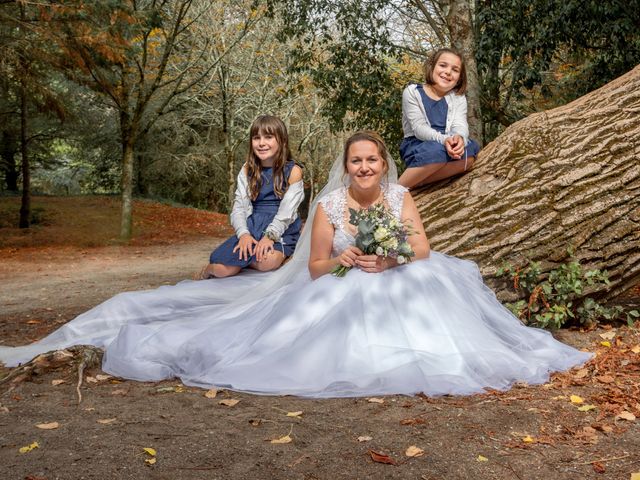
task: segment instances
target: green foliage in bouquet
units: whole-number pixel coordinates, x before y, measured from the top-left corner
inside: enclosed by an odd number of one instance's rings
[[[414,232],[401,222],[381,203],[362,210],[349,209],[350,216],[349,223],[357,227],[354,245],[367,255],[375,254],[379,256],[395,258],[398,264],[408,263],[415,254],[411,246],[408,242],[408,237]],[[343,277],[352,268],[342,265],[338,265],[330,272],[337,277]]]

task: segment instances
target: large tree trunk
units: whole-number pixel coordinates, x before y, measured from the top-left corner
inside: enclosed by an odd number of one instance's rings
[[[640,65],[634,70],[605,86],[565,106],[533,115],[512,125],[480,153],[473,171],[442,188],[437,185],[417,192],[415,197],[433,248],[438,251],[477,261],[486,280],[505,298],[509,297],[503,283],[495,278],[496,269],[506,261],[516,265],[525,264],[527,259],[543,261],[543,269],[547,271],[568,258],[567,249],[572,246],[577,257],[588,267],[608,270],[611,281],[610,288],[601,287],[597,293],[605,300],[612,298],[638,282],[640,275]]]
[[[475,42],[473,26],[472,7],[470,0],[450,0],[448,13],[446,19],[450,34],[452,45],[464,55],[468,87],[466,94],[468,105],[468,116],[470,136],[478,142],[483,142],[482,119],[480,101],[480,89],[475,52]]]

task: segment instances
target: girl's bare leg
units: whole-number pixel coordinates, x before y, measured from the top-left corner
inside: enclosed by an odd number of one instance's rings
[[[260,262],[255,262],[250,265],[250,267],[259,271],[269,271],[277,269],[281,266],[285,259],[283,252],[274,250],[270,252],[267,256],[267,258]]]
[[[444,163],[439,163],[429,164],[419,167],[407,168],[398,180],[398,183],[408,188],[412,188],[441,180],[463,173],[472,168],[476,157],[470,157],[465,160],[457,160]]]
[[[208,264],[193,278],[196,280],[207,279],[215,277],[221,278],[236,275],[241,269],[241,267],[233,266],[229,266],[221,264]]]

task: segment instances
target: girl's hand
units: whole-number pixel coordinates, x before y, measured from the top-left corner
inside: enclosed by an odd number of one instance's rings
[[[255,248],[256,259],[258,263],[266,259],[268,254],[274,251],[274,241],[264,235],[257,244]]]
[[[254,254],[254,245],[258,243],[250,234],[243,234],[240,238],[237,246],[232,251],[234,254],[237,250],[239,253],[239,259],[246,261]]]
[[[358,257],[363,255],[363,252],[355,246],[350,246],[345,249],[338,257],[340,265],[347,267],[352,267],[356,266],[356,261]]]
[[[356,261],[356,265],[363,271],[371,273],[379,273],[398,264],[396,260],[392,258],[375,255],[360,255]]]
[[[465,147],[463,138],[459,135],[455,135],[446,139],[445,140],[445,148],[449,156],[454,159],[461,159],[464,153],[464,149]]]

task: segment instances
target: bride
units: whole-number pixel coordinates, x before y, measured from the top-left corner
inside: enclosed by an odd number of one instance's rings
[[[288,394],[318,398],[423,393],[431,395],[476,393],[488,388],[507,389],[515,382],[544,383],[552,371],[564,370],[587,361],[591,355],[558,342],[546,331],[525,326],[497,301],[496,296],[484,284],[475,263],[431,251],[415,204],[405,188],[394,183],[397,174],[381,138],[373,132],[358,132],[346,142],[343,157],[334,163],[328,184],[320,194],[308,222],[314,227],[305,229],[293,258],[281,269],[268,273],[248,272],[237,277],[185,282],[151,291],[123,293],[86,312],[40,341],[24,347],[0,347],[0,361],[12,367],[42,352],[85,343],[105,348],[103,370],[114,375],[136,380],[151,381],[177,377],[188,385],[207,387],[215,386],[262,394]],[[390,258],[364,254],[354,246],[354,232],[346,219],[349,208],[364,208],[381,203],[400,221],[411,222],[412,234],[408,240],[416,255],[410,264],[400,265]],[[352,268],[343,279],[328,274],[337,264]]]

